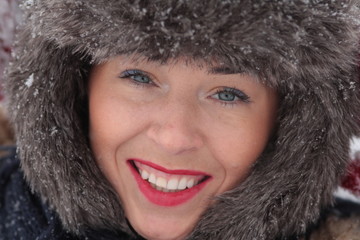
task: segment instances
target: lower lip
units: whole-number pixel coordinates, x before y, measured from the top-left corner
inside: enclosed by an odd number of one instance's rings
[[[141,178],[141,177],[130,161],[127,161],[128,165],[138,185],[140,190],[145,196],[149,201],[157,205],[169,207],[180,205],[185,203],[197,195],[206,185],[210,178],[207,179],[194,187],[177,192],[165,192],[159,191],[152,187],[149,182]]]

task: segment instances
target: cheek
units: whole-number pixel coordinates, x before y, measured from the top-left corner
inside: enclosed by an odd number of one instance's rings
[[[120,100],[115,97],[107,96],[99,97],[95,94],[90,97],[89,102],[90,133],[90,139],[95,152],[97,150],[101,152],[102,148],[115,150],[115,148],[136,134],[138,130],[143,124],[142,118],[140,118],[136,107],[134,107],[124,101]]]
[[[90,138],[93,149],[96,154],[104,146],[107,148],[111,147],[112,144],[117,137],[117,133],[126,123],[126,119],[123,119],[122,123],[119,125],[120,116],[123,115],[121,110],[119,111],[114,111],[113,107],[116,107],[116,103],[109,98],[97,98],[96,95],[92,95],[92,96],[89,100],[90,136]]]
[[[258,121],[256,121],[250,120],[241,120],[237,126],[223,126],[220,131],[216,131],[216,128],[212,128],[212,140],[211,144],[213,146],[213,154],[225,171],[225,176],[221,191],[225,191],[234,187],[246,178],[250,171],[252,166],[262,153],[267,144],[271,129],[264,124],[261,125]]]
[[[124,103],[111,96],[111,94],[107,95],[101,95],[100,92],[94,92],[89,99],[89,126],[90,144],[96,160],[100,168],[106,177],[111,183],[116,185],[120,182],[118,172],[120,162],[119,164],[116,157],[121,146],[126,145],[128,139],[135,135],[140,124],[138,119],[132,110]]]
[[[118,161],[117,157],[133,137],[139,134],[145,125],[144,118],[138,117],[142,112],[141,110],[121,99],[111,96],[111,94],[103,95],[98,91],[90,95],[89,102],[89,131],[91,147],[98,165],[105,176],[116,189],[122,189],[125,187],[121,185],[121,177],[119,173],[119,169],[122,169],[124,162]]]

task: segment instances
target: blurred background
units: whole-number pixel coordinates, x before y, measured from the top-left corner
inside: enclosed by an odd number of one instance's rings
[[[21,17],[21,12],[19,6],[19,0],[0,0],[0,81],[2,82],[4,76],[3,72],[5,67],[9,60],[11,53],[11,46],[13,42],[15,31],[16,26],[19,21],[20,23]],[[0,99],[4,98],[3,97],[3,93],[1,88]]]
[[[21,11],[19,7],[19,0],[0,0],[0,145],[10,145],[14,143],[13,133],[9,124],[7,120],[6,114],[4,108],[4,95],[2,86],[4,75],[5,66],[7,65],[9,61],[11,56],[12,46],[14,39],[15,32],[16,26],[21,20]]]

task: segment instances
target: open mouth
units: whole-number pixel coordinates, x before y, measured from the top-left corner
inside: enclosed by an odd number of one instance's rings
[[[210,176],[202,175],[176,174],[172,174],[159,170],[137,161],[132,161],[132,165],[137,171],[143,180],[149,182],[151,186],[159,191],[166,192],[178,192],[187,189],[189,189],[201,183],[206,180]]]
[[[132,160],[127,161],[140,188],[143,193],[151,202],[164,206],[173,206],[185,202],[195,196],[206,184],[212,177],[201,172],[189,170],[169,170],[149,162],[141,160]]]

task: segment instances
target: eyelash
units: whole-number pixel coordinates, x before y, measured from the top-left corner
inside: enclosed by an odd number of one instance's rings
[[[140,70],[136,69],[129,69],[131,70],[126,70],[120,74],[120,78],[129,80],[130,83],[137,87],[142,87],[146,88],[147,87],[156,86],[151,77],[150,78],[147,74]],[[218,95],[222,93],[229,93],[234,95],[235,99],[238,98],[238,100],[229,101],[223,100],[216,98],[221,105],[226,106],[234,106],[240,102],[246,103],[250,103],[250,97],[242,91],[234,87],[222,87],[219,89],[217,89],[215,93],[210,96],[214,99],[213,95]],[[136,76],[140,77],[144,77],[148,79],[150,81],[148,82],[141,82],[134,79]]]
[[[216,93],[211,96],[222,94],[220,93],[228,93],[233,94],[235,98],[238,98],[238,100],[235,99],[234,101],[229,101],[218,99],[216,100],[219,100],[219,103],[225,106],[233,106],[237,104],[239,104],[239,102],[248,103],[252,102],[251,101],[249,96],[242,91],[234,87],[223,87],[221,88],[216,90]]]
[[[128,79],[130,83],[137,87],[147,87],[154,86],[155,84],[152,79],[152,78],[142,71],[137,69],[133,69],[129,70],[125,70],[125,71],[121,73],[119,77],[123,79]],[[138,81],[133,78],[137,76],[144,77],[150,80],[149,81],[148,83]]]

